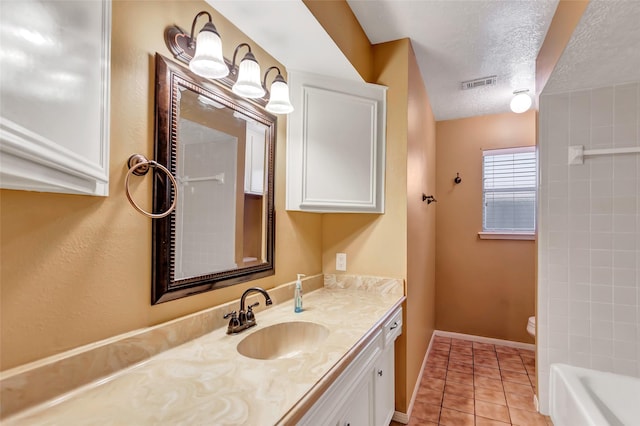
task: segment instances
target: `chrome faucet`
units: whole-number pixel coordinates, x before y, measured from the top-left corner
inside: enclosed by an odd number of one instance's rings
[[[231,317],[226,334],[235,334],[256,325],[255,315],[253,312],[253,308],[259,305],[259,301],[248,306],[245,312],[245,300],[248,295],[254,292],[260,292],[265,298],[265,305],[272,305],[272,301],[268,293],[263,289],[259,287],[251,287],[242,294],[240,304],[240,310],[237,314],[235,310],[224,315],[224,319]]]

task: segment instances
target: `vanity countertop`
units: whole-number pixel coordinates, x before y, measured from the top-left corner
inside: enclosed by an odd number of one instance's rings
[[[40,424],[175,424],[264,425],[293,423],[319,397],[326,387],[348,364],[354,352],[364,345],[374,330],[405,300],[401,294],[337,288],[321,288],[304,295],[304,312],[295,314],[291,300],[277,305],[256,314],[258,325],[237,335],[226,335],[226,328],[218,329],[184,344],[161,353],[143,362],[7,419],[5,425]],[[312,351],[287,359],[257,360],[241,356],[236,349],[237,344],[247,336],[269,325],[291,321],[306,321],[321,324],[329,328],[330,332],[326,340]]]

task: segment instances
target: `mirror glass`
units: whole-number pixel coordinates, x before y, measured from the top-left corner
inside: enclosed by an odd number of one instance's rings
[[[156,59],[156,160],[172,171],[178,183],[177,207],[171,215],[153,221],[153,286],[152,303],[158,303],[274,274],[273,251],[274,233],[273,210],[273,176],[276,118],[258,106],[238,97],[221,84],[198,77],[185,68],[157,54]],[[166,177],[156,172],[154,179],[154,212],[160,212],[170,205],[174,192]]]

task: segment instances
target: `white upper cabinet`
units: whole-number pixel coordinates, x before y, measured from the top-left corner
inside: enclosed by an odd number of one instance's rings
[[[292,102],[296,110],[288,116],[287,159],[287,184],[286,205],[288,210],[325,212],[384,213],[385,138],[386,130],[386,87],[367,83],[340,79],[301,72],[291,71],[288,75]]]
[[[0,188],[107,196],[109,180],[109,86],[111,19],[111,1],[61,2],[40,0],[25,2],[3,2],[0,17],[0,42],[2,46],[0,82]]]
[[[265,167],[265,147],[266,143],[265,130],[264,126],[258,124],[248,123],[247,127],[246,136],[245,169],[245,185],[244,192],[257,195],[264,195]]]

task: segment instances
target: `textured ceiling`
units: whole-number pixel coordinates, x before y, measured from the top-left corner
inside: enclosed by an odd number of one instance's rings
[[[557,0],[502,1],[486,0],[462,1],[450,1],[347,0],[370,40],[374,44],[406,37],[411,38],[436,119],[442,120],[496,113],[508,112],[510,100],[514,90],[529,89],[531,93],[535,93],[535,60],[556,8]],[[493,86],[462,91],[459,84],[463,81],[497,74],[497,84]]]
[[[549,80],[543,92],[545,94],[599,87],[640,80],[640,1],[635,0],[621,1],[606,1],[601,0],[590,2]]]

